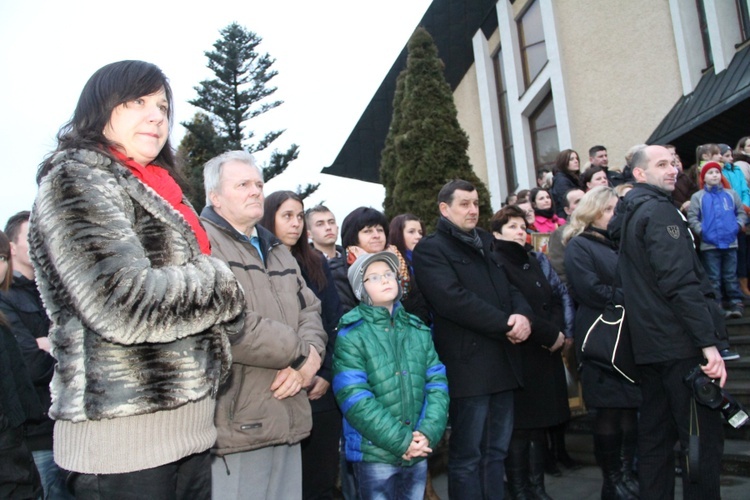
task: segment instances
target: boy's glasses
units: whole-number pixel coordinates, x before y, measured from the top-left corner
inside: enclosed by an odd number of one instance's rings
[[[376,284],[380,283],[384,279],[391,281],[396,279],[396,273],[392,271],[388,271],[382,275],[378,274],[372,274],[362,281],[364,282],[371,281]]]

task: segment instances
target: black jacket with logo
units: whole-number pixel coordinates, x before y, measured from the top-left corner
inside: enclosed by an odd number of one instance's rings
[[[610,222],[609,229],[614,239],[620,239],[620,273],[629,328],[631,333],[636,363],[645,364],[690,358],[701,354],[700,348],[720,344],[717,332],[720,327],[714,323],[715,312],[714,293],[696,253],[693,240],[685,220],[673,204],[670,195],[653,186],[639,182],[616,207],[617,216]],[[623,228],[623,218],[627,219]]]

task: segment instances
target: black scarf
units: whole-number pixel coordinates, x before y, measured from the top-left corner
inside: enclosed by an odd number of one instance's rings
[[[554,210],[552,208],[543,210],[541,209],[535,208],[534,211],[535,215],[541,216],[546,218],[548,219],[552,219],[555,214]]]
[[[468,232],[462,230],[445,217],[441,217],[448,225],[449,232],[456,238],[483,253],[483,242],[475,228]]]

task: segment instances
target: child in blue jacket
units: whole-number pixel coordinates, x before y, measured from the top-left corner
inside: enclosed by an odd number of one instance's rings
[[[711,160],[703,165],[700,172],[700,184],[704,188],[692,195],[688,214],[688,222],[694,233],[701,238],[700,248],[702,262],[709,279],[715,290],[716,300],[722,304],[722,286],[726,293],[726,298],[729,303],[729,308],[725,313],[726,317],[738,318],[742,316],[744,304],[737,277],[737,256],[738,236],[745,224],[745,216],[741,201],[737,193],[729,188],[729,184],[723,176],[721,164]]]

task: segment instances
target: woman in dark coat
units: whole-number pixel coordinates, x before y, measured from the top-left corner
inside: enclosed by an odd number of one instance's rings
[[[523,388],[515,392],[514,428],[506,464],[506,471],[511,498],[549,498],[544,490],[544,463],[546,448],[545,429],[569,420],[570,415],[565,374],[560,349],[564,343],[566,323],[565,318],[565,301],[570,302],[564,287],[544,256],[526,250],[526,225],[523,211],[515,206],[507,206],[492,217],[491,226],[494,237],[494,259],[505,268],[510,282],[519,290],[532,308],[532,331],[529,339],[519,344],[522,364]],[[547,265],[541,264],[539,259],[545,260]]]
[[[578,153],[570,148],[559,152],[553,171],[553,182],[550,191],[557,216],[563,218],[567,218],[567,214],[564,211],[566,193],[570,190],[580,188],[580,161]]]
[[[564,262],[571,294],[578,305],[575,321],[575,342],[579,361],[584,336],[612,297],[618,258],[616,246],[610,239],[606,229],[617,201],[617,197],[613,188],[599,186],[586,193],[574,212],[563,234],[563,242],[566,246]],[[637,481],[632,477],[632,467],[637,441],[637,409],[641,401],[640,389],[619,376],[582,361],[580,368],[580,374],[585,402],[588,407],[596,410],[594,429],[594,446],[596,459],[603,472],[604,480],[601,498],[636,498],[638,493]],[[615,299],[621,298],[621,291],[617,289]]]

